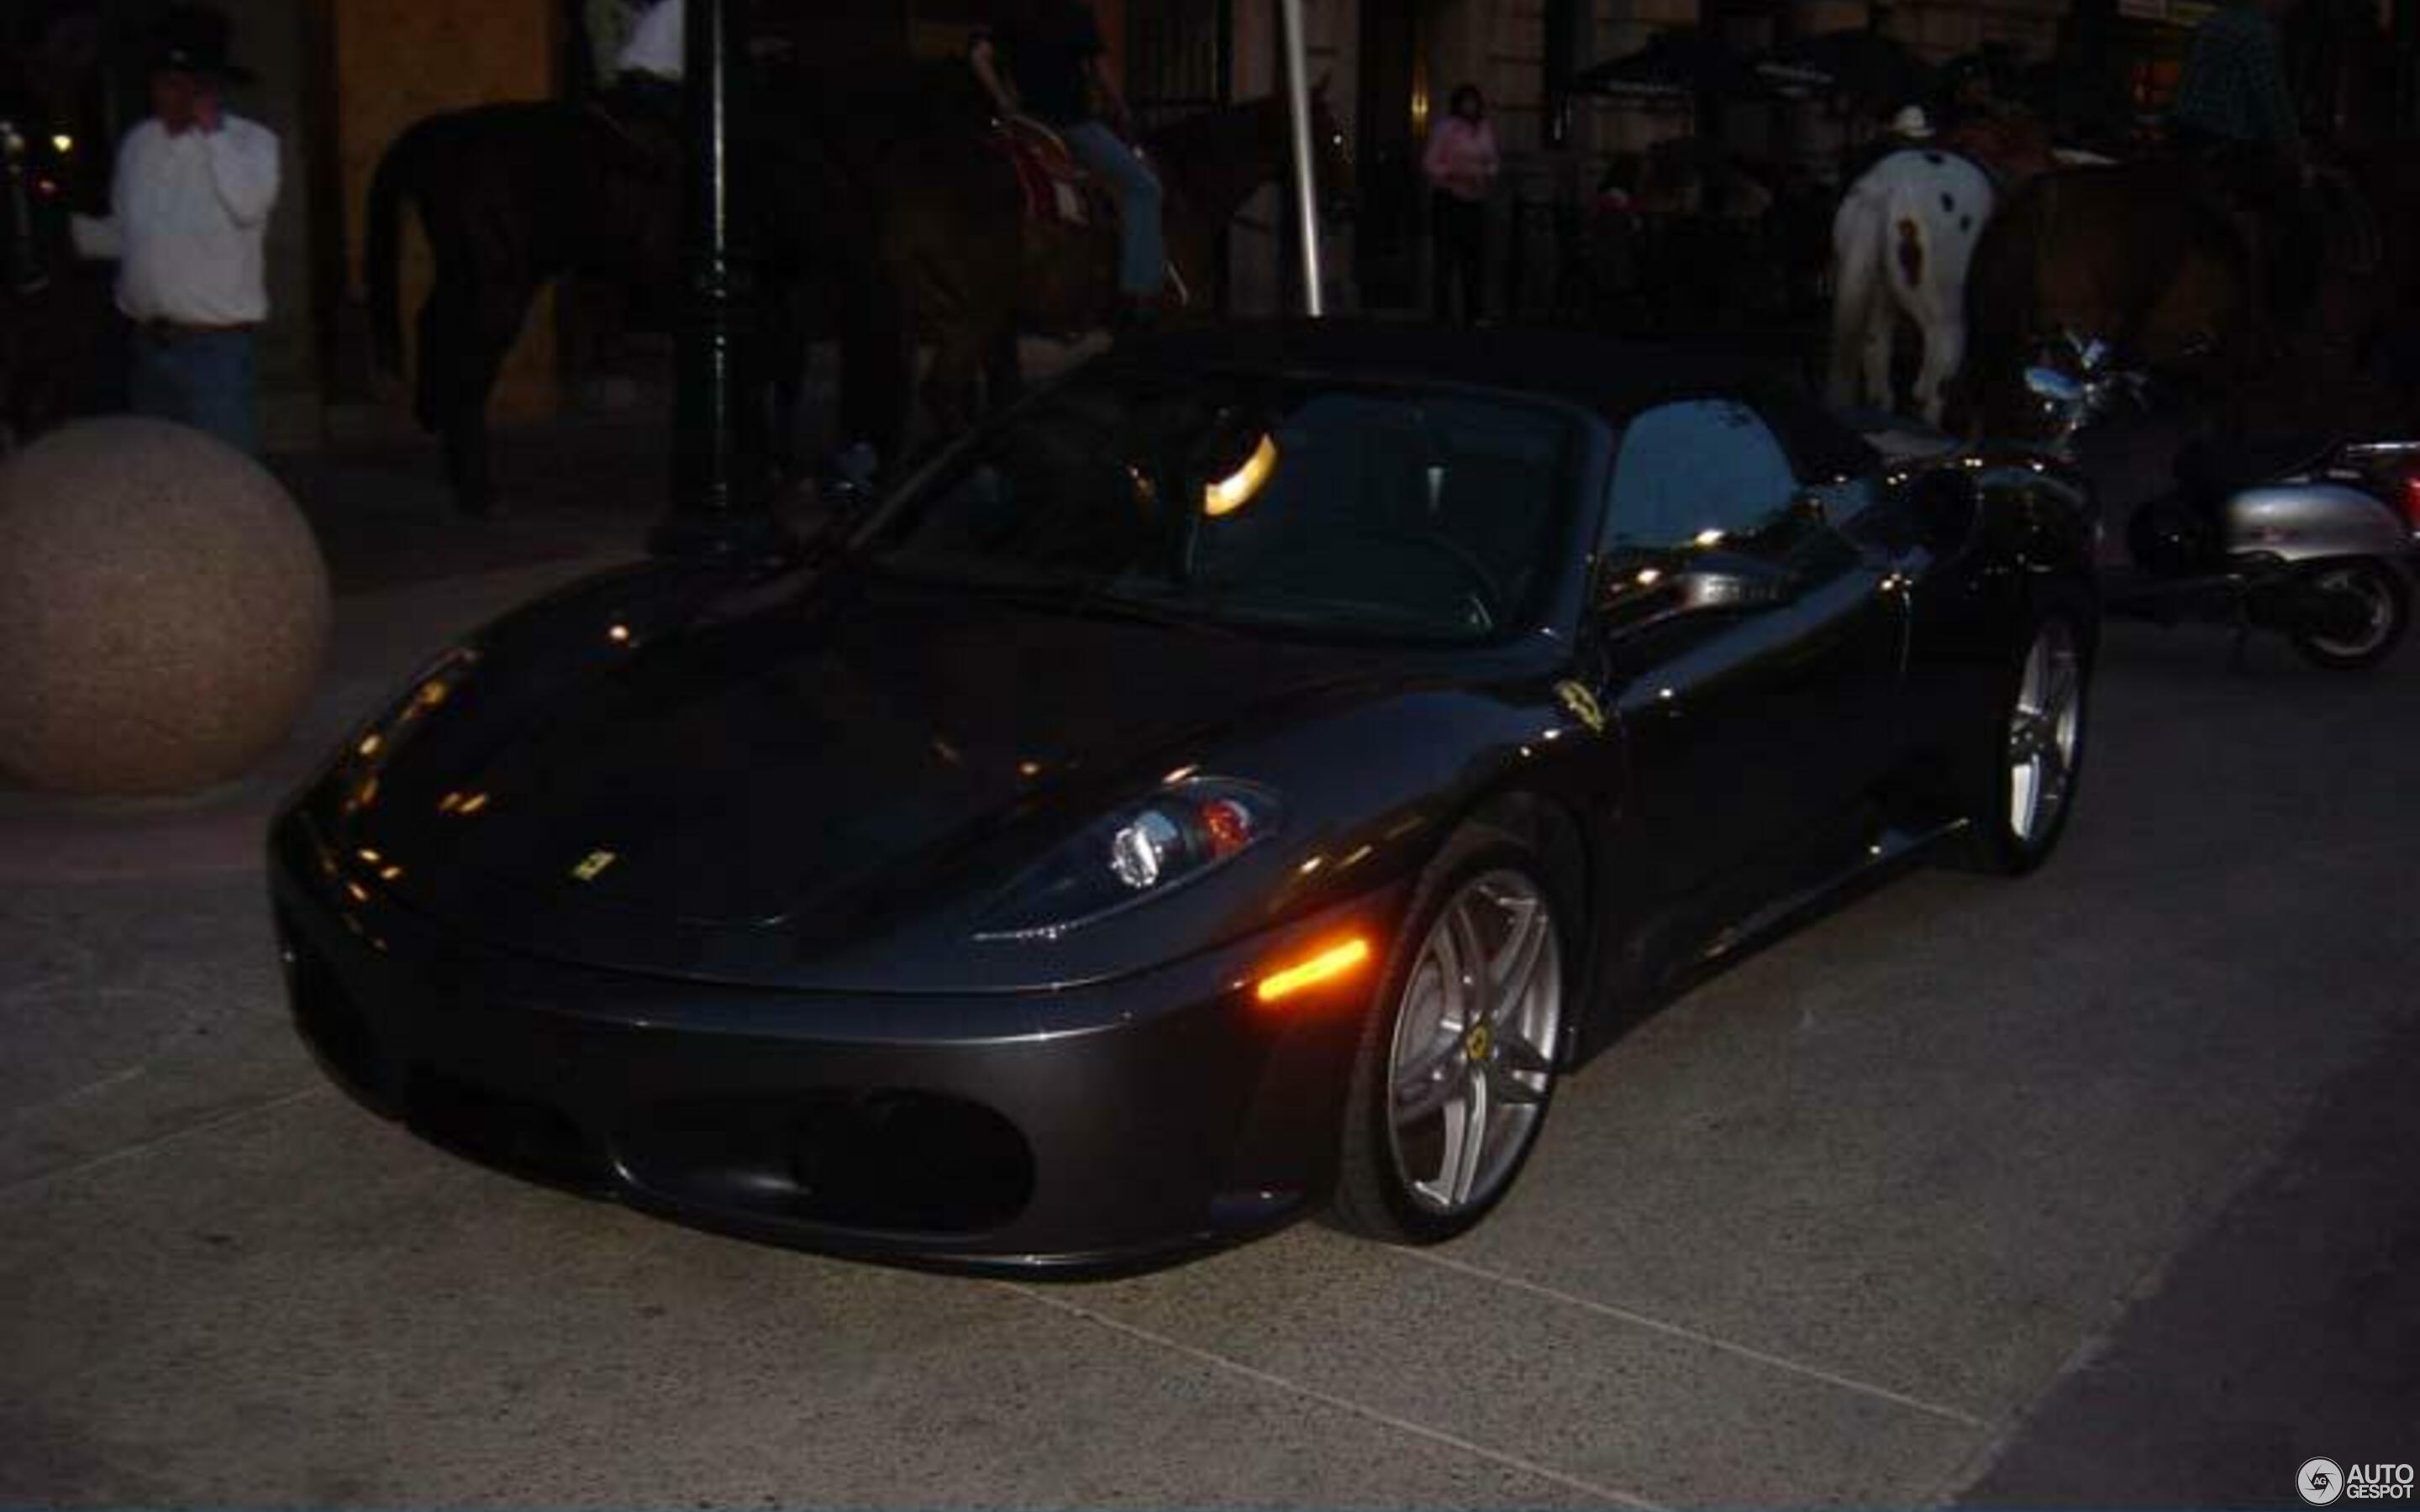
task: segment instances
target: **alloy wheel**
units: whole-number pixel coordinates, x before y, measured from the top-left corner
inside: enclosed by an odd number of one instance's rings
[[[1488,871],[1465,884],[1435,918],[1404,980],[1388,1061],[1388,1134],[1397,1171],[1412,1202],[1432,1214],[1450,1218],[1492,1202],[1517,1169],[1542,1119],[1551,1088],[1563,1006],[1561,949],[1552,909],[1539,886],[1517,871]]]

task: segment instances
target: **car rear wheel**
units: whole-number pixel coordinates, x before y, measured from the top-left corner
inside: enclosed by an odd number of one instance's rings
[[[1424,1244],[1450,1239],[1475,1225],[1508,1193],[1538,1139],[1555,1087],[1557,1057],[1569,1010],[1566,912],[1538,858],[1512,838],[1484,831],[1476,842],[1456,841],[1419,890],[1364,1029],[1354,1078],[1340,1170],[1335,1216],[1348,1228],[1392,1242]]]
[[[2359,671],[2376,666],[2393,653],[2409,628],[2410,591],[2393,568],[2372,559],[2332,563],[2313,570],[2305,580],[2311,589],[2343,605],[2347,624],[2335,634],[2308,630],[2292,635],[2292,644],[2307,661],[2329,670]]]
[[[1978,869],[2010,875],[2027,873],[2046,860],[2063,832],[2072,804],[2085,750],[2089,660],[2080,616],[2056,606],[2038,618],[2004,686],[2007,689],[1988,736],[1990,752],[1968,811],[1969,858]]]

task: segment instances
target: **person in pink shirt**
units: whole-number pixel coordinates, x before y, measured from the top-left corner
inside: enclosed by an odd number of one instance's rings
[[[1462,289],[1461,319],[1475,324],[1483,311],[1488,194],[1501,165],[1497,145],[1480,88],[1466,83],[1452,92],[1449,115],[1431,131],[1421,168],[1432,188],[1435,311],[1441,324],[1454,318],[1453,289],[1458,282]]]

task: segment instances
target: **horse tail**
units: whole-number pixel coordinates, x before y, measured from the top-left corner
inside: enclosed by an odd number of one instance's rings
[[[1919,221],[1909,215],[1900,215],[1895,224],[1895,257],[1899,271],[1910,292],[1921,286],[1925,274],[1925,243]]]
[[[408,195],[416,201],[420,190],[417,178],[426,136],[423,122],[407,129],[383,152],[375,170],[368,197],[364,252],[364,269],[374,356],[380,373],[398,378],[403,372],[403,347],[399,305],[399,262],[403,202]]]

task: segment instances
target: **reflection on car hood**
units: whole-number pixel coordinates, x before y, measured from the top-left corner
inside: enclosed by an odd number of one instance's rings
[[[412,859],[397,888],[432,912],[448,912],[449,882],[477,881],[566,906],[627,909],[657,922],[745,923],[813,915],[816,929],[872,927],[880,914],[998,872],[1003,852],[1023,856],[1061,825],[1154,781],[1167,766],[1197,759],[1211,734],[1270,705],[1374,670],[1373,656],[1208,630],[1089,618],[1028,608],[969,592],[864,581],[720,625],[710,617],[635,651],[606,673],[480,714],[397,756],[363,837]],[[474,816],[442,815],[447,795],[480,794]]]

